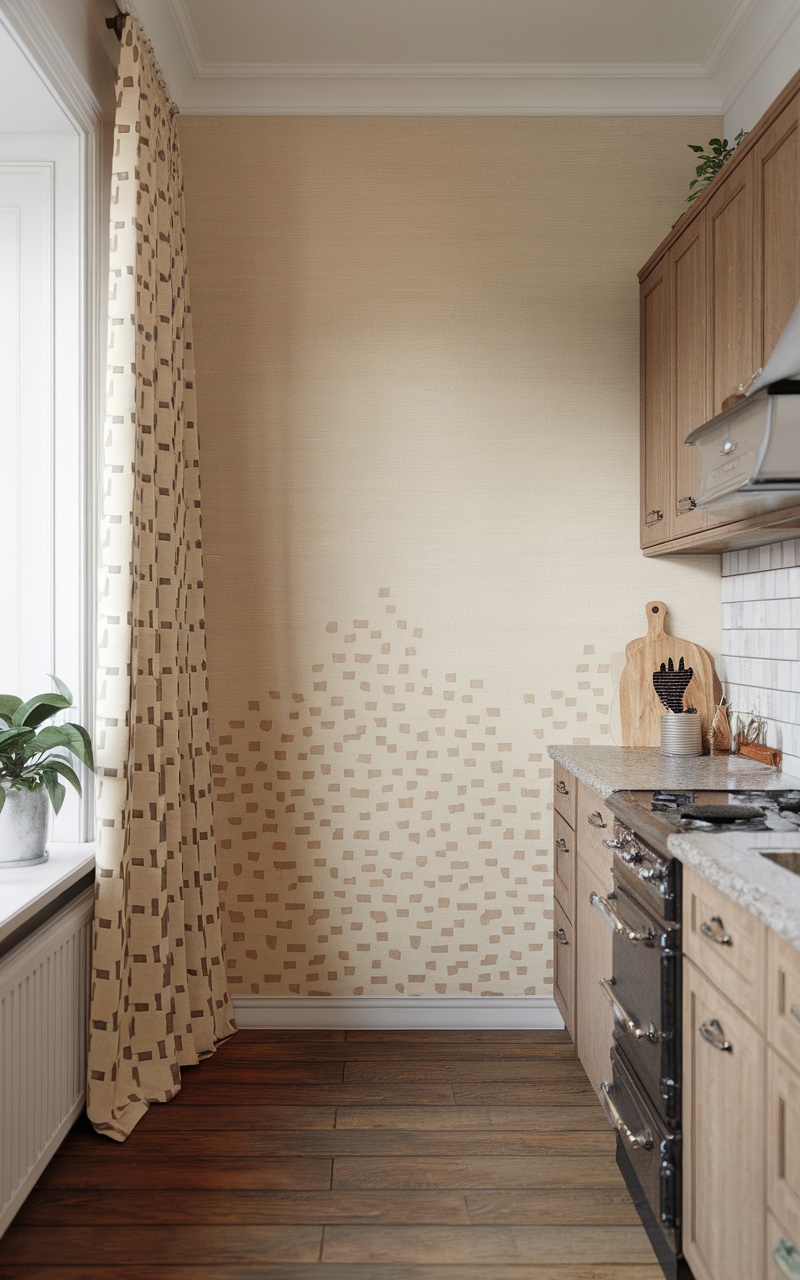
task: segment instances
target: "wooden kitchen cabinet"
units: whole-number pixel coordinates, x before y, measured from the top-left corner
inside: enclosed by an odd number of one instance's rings
[[[588,1076],[599,1097],[603,1082],[611,1078],[610,1052],[613,1029],[613,1014],[600,989],[600,980],[612,976],[612,932],[590,903],[590,894],[608,895],[612,888],[612,853],[603,843],[613,835],[613,816],[596,793],[562,767],[556,764],[554,790],[554,997]]]
[[[683,443],[687,434],[721,411],[723,401],[765,363],[800,296],[800,77],[798,73],[703,195],[691,207],[641,270],[641,545],[646,555],[717,551],[771,541],[800,527],[800,494],[776,495],[768,507],[745,498],[705,509],[695,506],[699,479],[699,451]]]
[[[766,1078],[764,1037],[688,958],[684,958],[683,1135],[683,1249],[696,1280],[730,1280],[733,1276],[757,1280],[764,1278],[766,1226],[765,1139],[763,1112]]]

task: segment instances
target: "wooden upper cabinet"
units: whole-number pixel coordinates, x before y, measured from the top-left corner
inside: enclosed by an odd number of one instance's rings
[[[672,506],[671,351],[670,328],[671,311],[669,274],[666,259],[662,259],[643,282],[641,292],[641,546],[645,548],[664,541],[672,536]]]
[[[705,210],[707,221],[709,312],[710,409],[712,416],[721,412],[723,400],[736,392],[740,384],[747,383],[759,365],[755,350],[754,331],[754,164],[751,152],[735,169],[709,200]]]
[[[695,505],[699,488],[700,462],[698,449],[684,444],[686,436],[709,418],[707,342],[706,218],[704,209],[669,250],[672,295],[673,351],[671,359],[674,445],[673,525],[672,536],[679,537],[704,529],[706,522],[706,512]]]
[[[755,265],[755,355],[757,366],[764,366],[800,297],[800,96],[793,98],[754,146],[753,157],[755,170],[757,259]]]

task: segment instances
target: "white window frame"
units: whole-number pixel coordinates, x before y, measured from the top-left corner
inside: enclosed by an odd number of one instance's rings
[[[52,135],[7,135],[0,139],[0,161],[4,165],[27,167],[51,176],[52,356],[49,373],[52,399],[41,470],[49,477],[51,515],[37,544],[40,560],[47,544],[46,588],[37,594],[34,570],[29,569],[35,549],[23,547],[19,599],[22,609],[32,611],[25,635],[36,636],[36,652],[24,653],[19,664],[25,695],[46,689],[48,670],[70,682],[75,698],[74,717],[94,732],[96,669],[96,628],[101,426],[104,412],[107,294],[108,176],[103,167],[103,118],[100,104],[56,36],[36,0],[0,0],[0,20],[58,101],[76,132]],[[94,836],[94,788],[90,779],[80,803],[68,796],[53,833],[56,840],[74,844],[90,843]],[[43,679],[33,676],[48,659]]]

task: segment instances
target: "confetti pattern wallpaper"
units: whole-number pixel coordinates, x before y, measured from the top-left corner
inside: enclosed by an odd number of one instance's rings
[[[638,548],[638,270],[678,214],[692,163],[686,142],[710,122],[689,119],[203,118],[181,120],[199,400],[211,720],[220,885],[231,994],[244,997],[544,997],[551,992],[552,849],[550,742],[612,742],[612,658],[643,630],[646,600],[666,599],[673,632],[719,650],[719,561],[715,556],[644,560]],[[628,180],[631,154],[644,158],[635,189]]]

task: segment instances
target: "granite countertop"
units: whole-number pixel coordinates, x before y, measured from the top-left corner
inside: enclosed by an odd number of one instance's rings
[[[719,833],[695,831],[669,835],[666,842],[670,852],[796,947],[800,948],[800,876],[762,857],[759,850],[800,852],[800,832],[731,832]],[[548,747],[549,756],[604,798],[618,790],[800,790],[800,779],[741,756],[663,757],[658,748],[625,748],[581,745]]]
[[[800,780],[770,766],[739,756],[666,757],[662,755],[659,748],[631,748],[586,745],[566,746],[554,745],[547,748],[549,756],[605,799],[616,790],[690,789],[695,790],[783,790],[800,788]]]

